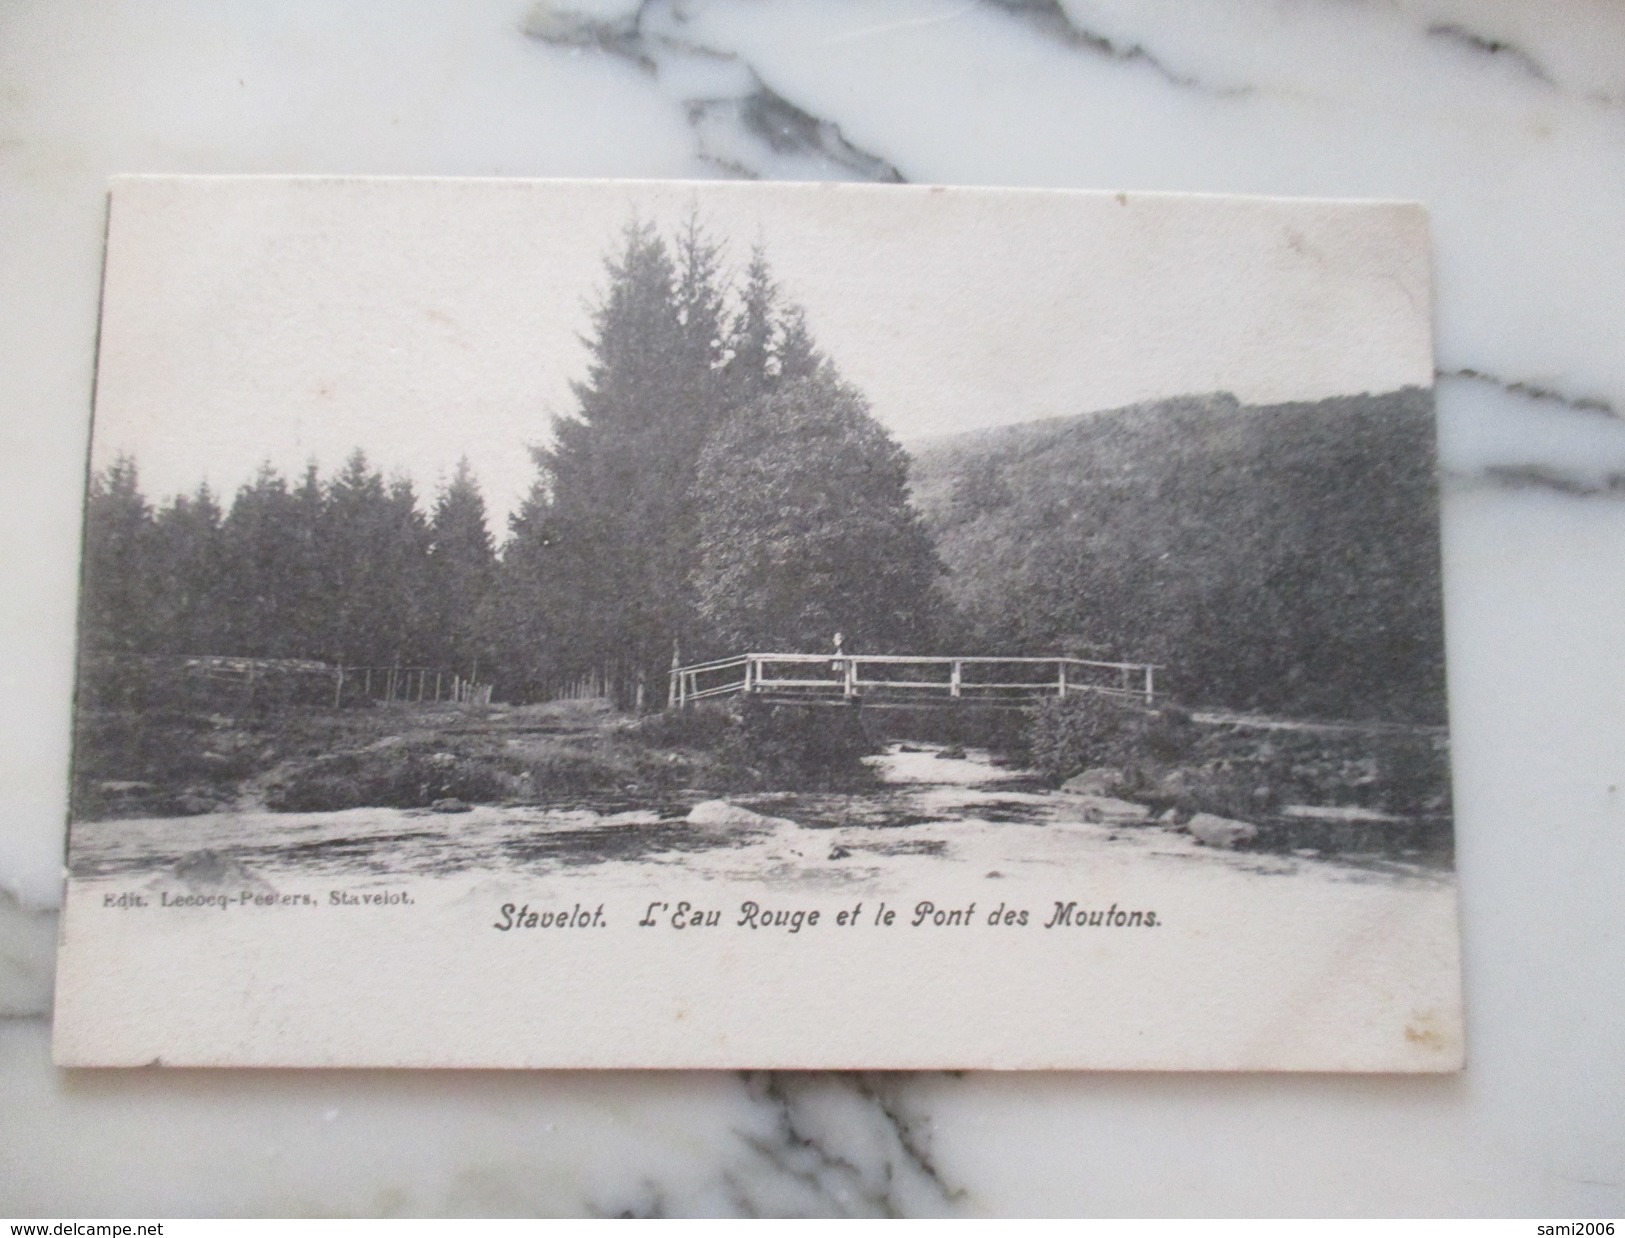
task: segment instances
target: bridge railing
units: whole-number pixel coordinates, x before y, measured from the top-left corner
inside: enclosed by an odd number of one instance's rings
[[[732,695],[755,695],[784,699],[814,701],[849,700],[1009,703],[1081,693],[1097,693],[1154,702],[1156,664],[1100,661],[1063,657],[1017,657],[748,653],[703,663],[672,667],[668,705],[681,709],[694,702]]]

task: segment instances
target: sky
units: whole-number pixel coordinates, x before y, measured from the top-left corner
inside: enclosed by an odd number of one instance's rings
[[[589,306],[604,285],[603,261],[633,216],[670,231],[693,207],[738,272],[760,242],[785,296],[802,304],[819,345],[869,398],[874,415],[903,441],[1189,394],[1229,391],[1246,402],[1267,403],[1431,385],[1430,276],[1425,213],[1413,206],[1167,195],[849,185],[230,177],[117,179],[112,190],[91,464],[133,454],[151,501],[207,483],[226,500],[267,461],[292,478],[313,458],[328,475],[358,446],[387,474],[409,474],[426,501],[466,455],[486,495],[498,539],[535,476],[525,445],[546,441],[552,416],[574,410],[570,384],[585,374]]]

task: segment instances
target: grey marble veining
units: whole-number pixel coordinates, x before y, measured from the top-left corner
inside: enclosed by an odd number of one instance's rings
[[[676,106],[693,132],[693,156],[718,175],[750,179],[851,180],[899,183],[907,179],[893,164],[849,142],[837,123],[812,115],[771,88],[743,55],[690,36],[683,7],[648,1],[594,12],[541,2],[532,8],[521,27],[525,35],[547,46],[574,54],[587,51],[621,59],[641,70],[660,97]]]
[[[977,176],[944,176],[927,158],[911,160],[876,141],[859,146],[849,134],[860,127],[827,101],[818,81],[807,96],[768,84],[785,41],[755,38],[759,16],[736,4],[686,5],[665,0],[582,8],[543,2],[531,9],[522,27],[528,36],[571,55],[594,54],[632,64],[647,80],[649,90],[679,109],[691,128],[694,158],[723,175],[804,179],[977,180]],[[1064,67],[1078,74],[1129,73],[1113,86],[1137,87],[1144,72],[1217,105],[1201,107],[1199,119],[1215,127],[1233,122],[1268,124],[1284,98],[1304,99],[1303,52],[1317,34],[1328,39],[1342,33],[1332,22],[1302,30],[1290,56],[1265,59],[1252,52],[1214,67],[1213,47],[1191,48],[1181,19],[1146,28],[1135,6],[1061,4],[1054,0],[983,0],[974,4],[911,5],[911,15],[875,20],[875,10],[813,14],[823,36],[813,47],[887,41],[921,26],[948,28],[1002,17],[999,39],[1017,44],[1024,35],[1071,54]],[[1482,13],[1454,14],[1449,5],[1416,5],[1367,16],[1369,29],[1348,56],[1381,80],[1380,55],[1404,48],[1410,73],[1424,79],[1472,75],[1474,89],[1504,92],[1507,105],[1556,114],[1526,117],[1541,139],[1583,128],[1597,113],[1621,112],[1625,86],[1619,62],[1601,67],[1573,63],[1569,46],[1539,51],[1551,32],[1528,26],[1514,34],[1485,33]],[[1431,181],[1432,194],[1413,188],[1284,187],[1254,149],[1231,170],[1241,175],[1225,187],[1247,192],[1383,193],[1423,197],[1441,218],[1476,211],[1480,227],[1507,226],[1475,193],[1470,180],[1441,185],[1428,167],[1405,167],[1405,157],[1425,156],[1429,134],[1409,135],[1408,147],[1386,151],[1380,180]],[[1544,367],[1510,373],[1487,367],[1480,347],[1442,358],[1441,378],[1486,384],[1531,404],[1620,417],[1615,397],[1584,372],[1565,375]],[[1611,483],[1594,484],[1554,461],[1535,463],[1500,460],[1476,466],[1475,480],[1549,486],[1575,493],[1613,494]],[[1619,265],[1618,237],[1596,232],[1568,238],[1574,250],[1602,249],[1605,268]],[[1625,436],[1593,430],[1580,433],[1614,462],[1625,462]],[[1342,118],[1322,112],[1312,118],[1319,139],[1335,143]],[[1514,292],[1491,262],[1494,295],[1531,300]],[[1362,82],[1355,102],[1377,101],[1383,92]],[[1232,20],[1258,14],[1255,6],[1230,6]],[[1338,50],[1323,44],[1313,52],[1332,62]],[[799,58],[787,71],[799,78],[807,69]],[[1327,177],[1341,181],[1349,169],[1326,169]],[[1607,166],[1602,179],[1618,178],[1618,166]],[[1108,176],[1085,185],[1127,183]],[[1473,278],[1486,275],[1482,253]],[[1617,371],[1603,385],[1618,389]],[[1541,54],[1564,68],[1547,68]]]
[[[1384,4],[1247,0],[687,0],[424,3],[402,13],[298,3],[247,13],[179,0],[169,5],[12,5],[0,14],[0,236],[10,313],[0,316],[4,668],[0,710],[0,1213],[484,1213],[904,1215],[1005,1212],[1619,1213],[1625,1205],[1625,1002],[1616,950],[1625,923],[1625,647],[1625,214],[1625,12],[1582,0],[1399,0]],[[553,1075],[53,1071],[45,1045],[66,769],[75,572],[105,176],[127,170],[837,179],[1418,198],[1432,209],[1436,247],[1440,433],[1471,1065],[1462,1079],[1111,1076]]]

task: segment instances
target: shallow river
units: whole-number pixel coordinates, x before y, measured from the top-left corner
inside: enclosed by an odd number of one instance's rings
[[[1426,867],[1365,856],[1333,862],[1306,854],[1277,855],[1213,850],[1172,829],[1085,820],[1084,800],[1043,788],[1034,780],[995,766],[983,751],[945,758],[940,749],[895,745],[871,760],[884,786],[861,793],[790,793],[729,796],[728,803],[757,815],[704,827],[686,819],[703,792],[631,808],[623,801],[577,802],[569,806],[480,806],[456,815],[421,809],[368,808],[326,813],[236,813],[75,823],[69,864],[76,878],[126,877],[147,873],[191,883],[285,876],[364,878],[436,877],[466,872],[578,875],[668,867],[694,877],[747,878],[836,887],[943,865],[994,877],[1098,863],[1219,864],[1259,874],[1290,874],[1308,866],[1347,880],[1431,877]]]

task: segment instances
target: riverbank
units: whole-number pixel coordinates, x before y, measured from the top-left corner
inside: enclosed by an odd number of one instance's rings
[[[383,705],[355,711],[292,707],[245,716],[84,714],[75,766],[75,820],[82,823],[215,816],[245,822],[271,838],[283,833],[280,816],[385,809],[449,815],[500,809],[538,810],[544,824],[553,813],[638,814],[640,826],[676,821],[702,800],[721,796],[772,817],[784,795],[794,801],[793,818],[815,829],[853,821],[916,824],[936,808],[904,801],[886,779],[906,767],[918,793],[930,801],[933,787],[999,782],[1007,793],[1000,811],[1008,822],[1026,794],[1065,793],[1070,812],[1086,822],[1193,836],[1205,846],[1282,854],[1370,856],[1447,868],[1453,858],[1444,736],[1393,730],[1218,717],[1189,725],[1175,756],[1151,750],[1065,778],[1027,770],[1010,746],[966,750],[956,742],[901,741],[910,724],[891,712],[819,709],[740,712],[706,709],[632,719],[587,700],[528,706]],[[1019,733],[1019,715],[1002,718],[1003,731]]]
[[[740,717],[716,709],[634,719],[615,713],[602,701],[571,701],[534,705],[478,707],[447,704],[377,704],[351,710],[292,705],[244,713],[154,710],[135,716],[128,711],[83,709],[79,719],[74,767],[73,818],[79,821],[232,812],[319,812],[371,807],[424,808],[437,804],[552,803],[587,796],[649,801],[682,789],[726,791],[864,786],[869,774],[860,761],[874,746],[849,719],[805,718],[797,711],[744,724]]]
[[[449,877],[649,880],[761,880],[785,888],[904,890],[929,873],[983,883],[996,895],[1003,880],[1033,880],[1070,871],[1089,874],[1203,861],[1258,875],[1281,876],[1333,867],[1355,879],[1444,876],[1425,854],[1389,855],[1379,850],[1344,853],[1305,847],[1283,854],[1209,846],[1185,828],[1132,813],[1101,811],[1110,801],[1053,790],[1000,766],[979,749],[958,757],[941,748],[896,744],[866,761],[875,783],[866,790],[736,793],[723,799],[696,788],[674,789],[635,803],[617,795],[583,796],[573,804],[488,804],[453,815],[431,809],[374,807],[331,812],[237,811],[82,822],[74,826],[71,869],[78,880],[149,878],[165,891],[281,887],[288,879],[382,883]]]

